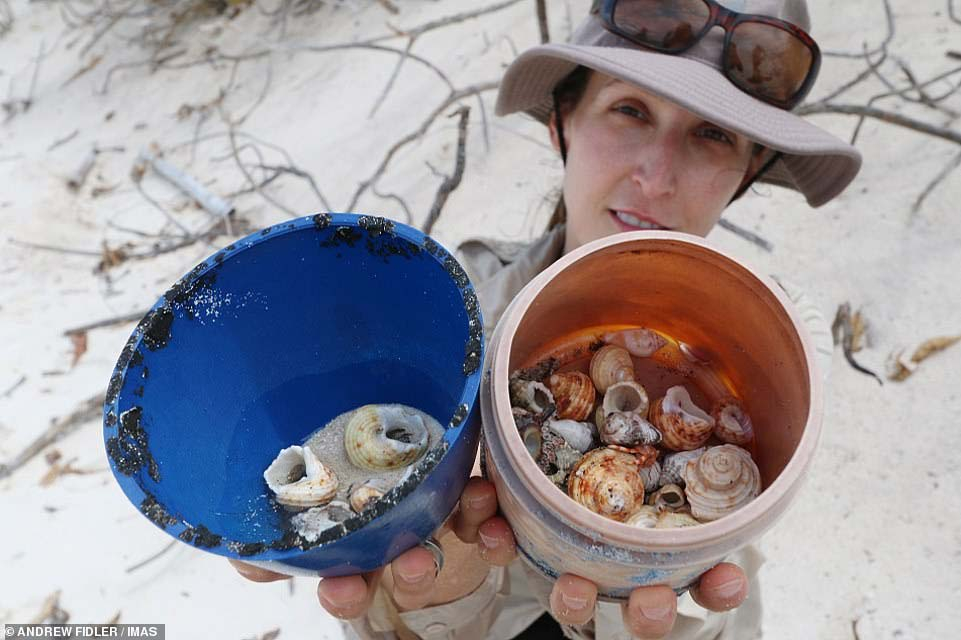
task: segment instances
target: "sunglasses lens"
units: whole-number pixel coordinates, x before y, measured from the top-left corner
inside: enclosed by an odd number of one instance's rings
[[[801,90],[814,62],[814,53],[810,47],[792,33],[772,25],[759,22],[742,22],[737,25],[731,35],[731,42],[725,54],[724,64],[732,81],[749,94],[780,103],[790,103]]]
[[[614,25],[621,31],[632,38],[660,51],[670,52],[681,51],[692,45],[710,18],[710,9],[703,0],[635,0],[631,2],[619,2],[614,6],[613,17]]]

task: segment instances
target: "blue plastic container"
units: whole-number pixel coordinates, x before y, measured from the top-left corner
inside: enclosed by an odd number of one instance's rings
[[[288,221],[246,237],[201,263],[163,295],[135,329],[120,356],[108,387],[104,411],[104,439],[112,470],[122,490],[146,517],[175,538],[216,554],[258,562],[293,573],[333,576],[360,573],[384,565],[434,532],[453,509],[473,466],[479,432],[477,400],[483,357],[482,322],[476,296],[463,269],[450,254],[418,230],[383,218],[345,214],[322,214]],[[372,509],[327,531],[311,544],[288,529],[289,515],[275,504],[261,474],[282,448],[302,442],[338,414],[368,403],[402,403],[426,411],[447,427],[442,444],[428,452],[407,478]]]

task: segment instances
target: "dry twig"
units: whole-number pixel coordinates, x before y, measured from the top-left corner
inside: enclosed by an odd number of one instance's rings
[[[718,222],[719,226],[758,246],[762,249],[769,252],[773,251],[773,244],[769,241],[757,234],[735,224],[724,218],[720,218]]]
[[[125,573],[131,573],[143,567],[161,557],[176,546],[177,542],[176,540],[172,540],[160,550],[147,558],[126,569]]]
[[[75,138],[79,133],[79,129],[75,129],[73,132],[62,138],[55,140],[47,149],[48,152],[53,150],[65,144]]]
[[[924,201],[937,186],[953,171],[961,164],[961,152],[958,152],[945,166],[942,170],[925,188],[915,201],[912,207],[911,212],[912,216],[916,214],[920,209]]]
[[[425,235],[430,235],[435,224],[439,218],[441,211],[449,196],[460,184],[465,166],[467,126],[470,108],[466,106],[462,106],[454,113],[448,117],[453,117],[459,115],[458,130],[458,139],[456,153],[455,168],[452,175],[444,179],[439,188],[427,219],[422,228]]]
[[[102,417],[104,398],[104,393],[98,393],[83,401],[68,415],[55,421],[38,437],[7,463],[0,465],[0,479],[10,476],[48,446],[58,441],[85,424]]]

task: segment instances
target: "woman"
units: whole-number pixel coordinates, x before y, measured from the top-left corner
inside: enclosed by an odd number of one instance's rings
[[[725,7],[711,0],[597,0],[569,44],[537,46],[518,57],[505,74],[496,106],[499,116],[523,110],[548,126],[551,142],[565,163],[563,194],[549,232],[503,267],[504,256],[480,241],[467,242],[459,253],[478,288],[488,333],[515,294],[534,276],[564,254],[590,241],[621,231],[668,229],[706,236],[728,205],[759,179],[799,190],[812,206],[820,206],[841,192],[859,171],[860,157],[855,149],[789,112],[810,89],[819,68],[819,49],[805,32],[809,24],[805,0],[725,0]],[[690,592],[693,600],[709,612],[738,611],[722,615],[710,614],[685,601],[679,614],[677,596],[666,585],[635,589],[626,605],[596,604],[596,586],[582,578],[566,574],[552,584],[516,563],[513,534],[498,513],[493,485],[474,477],[463,493],[459,510],[439,535],[441,546],[418,547],[397,558],[386,571],[321,581],[317,594],[325,610],[351,623],[361,637],[513,638],[548,609],[570,637],[662,637],[672,631],[684,638],[753,637],[759,624],[757,593],[742,607],[761,560],[753,550],[744,550],[733,563],[723,563],[704,574]],[[244,576],[260,581],[285,577],[234,563]]]

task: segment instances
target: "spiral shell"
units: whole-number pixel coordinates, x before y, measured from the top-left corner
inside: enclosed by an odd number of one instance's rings
[[[590,377],[583,373],[575,371],[571,372],[557,373],[549,377],[549,387],[554,399],[556,407],[555,415],[559,418],[580,421],[586,420],[591,414],[594,407],[595,397],[595,390]]]
[[[671,528],[676,528],[696,525],[700,523],[689,514],[683,512],[661,511],[652,506],[644,505],[624,523],[639,528],[654,528],[658,529]]]
[[[518,407],[529,411],[535,414],[541,414],[552,411],[555,405],[555,400],[549,388],[541,382],[521,379],[512,379],[509,384],[510,398],[512,407]]]
[[[656,507],[659,511],[668,510],[675,510],[681,508],[685,503],[685,494],[683,488],[675,484],[667,484],[649,496],[647,501],[649,505]]]
[[[639,528],[655,528],[658,521],[658,511],[655,507],[648,505],[644,505],[636,510],[630,517],[625,520],[625,524]]]
[[[304,508],[313,507],[326,504],[334,498],[338,487],[338,480],[335,474],[322,464],[310,448],[295,445],[281,450],[275,459],[264,472],[263,477],[279,503],[287,506]]]
[[[583,453],[590,449],[594,444],[596,437],[596,432],[592,423],[580,422],[573,420],[549,420],[546,425],[548,429],[559,435],[573,448]]]
[[[709,438],[714,427],[714,421],[712,417],[694,404],[686,388],[679,385],[668,389],[665,396],[654,402],[650,411],[651,420],[662,435],[662,444],[672,450],[679,451],[695,449],[705,444]]]
[[[429,433],[423,417],[419,413],[400,405],[366,405],[356,410],[345,427],[344,442],[348,458],[355,466],[374,471],[382,471],[398,469],[412,464],[426,452],[429,442]]]
[[[644,504],[644,489],[643,482],[639,474],[639,463],[637,458],[631,454],[605,447],[593,450],[584,455],[571,471],[568,480],[568,494],[576,501],[592,511],[613,520],[622,522],[627,519]]]
[[[611,385],[620,382],[634,380],[634,364],[628,351],[621,347],[614,345],[606,345],[598,350],[591,359],[590,366],[590,376],[598,392],[605,393]]]
[[[661,474],[661,465],[655,460],[651,465],[642,467],[639,472],[645,487],[645,492],[649,493],[657,490],[659,486],[659,481]]]
[[[701,523],[691,515],[683,511],[676,512],[668,510],[659,512],[655,528],[678,528],[682,527],[695,526]]]
[[[355,513],[360,513],[383,496],[390,488],[384,481],[374,478],[358,486],[353,487],[349,495],[349,503],[350,507]]]
[[[696,459],[707,450],[707,447],[700,447],[700,448],[688,451],[683,451],[665,455],[661,463],[661,471],[659,479],[659,486],[664,486],[668,484],[676,484],[682,487],[684,486],[683,472],[686,467],[688,462]]]
[[[602,336],[602,340],[607,344],[616,345],[624,348],[632,355],[638,357],[649,357],[668,343],[660,334],[652,330],[644,328],[636,328],[607,333]]]
[[[562,489],[566,488],[566,485],[570,472],[583,456],[584,454],[567,444],[564,444],[554,449],[554,467],[558,470],[554,473],[547,476]]]
[[[635,413],[617,411],[608,415],[599,429],[600,440],[605,443],[631,447],[631,446],[655,444],[661,441],[662,435],[657,429],[641,416]]]
[[[617,411],[635,413],[642,417],[647,417],[649,406],[649,397],[644,387],[634,381],[626,381],[613,384],[605,392],[602,403],[605,416]]]
[[[716,404],[712,412],[712,416],[715,421],[714,434],[722,441],[729,444],[742,445],[748,444],[754,438],[753,426],[750,418],[737,400],[733,398],[726,398]]]
[[[696,460],[688,463],[683,473],[686,484],[685,491],[694,517],[702,521],[713,521],[733,512],[749,502],[760,493],[761,484],[759,470],[747,451],[734,445],[727,444],[710,448]]]

